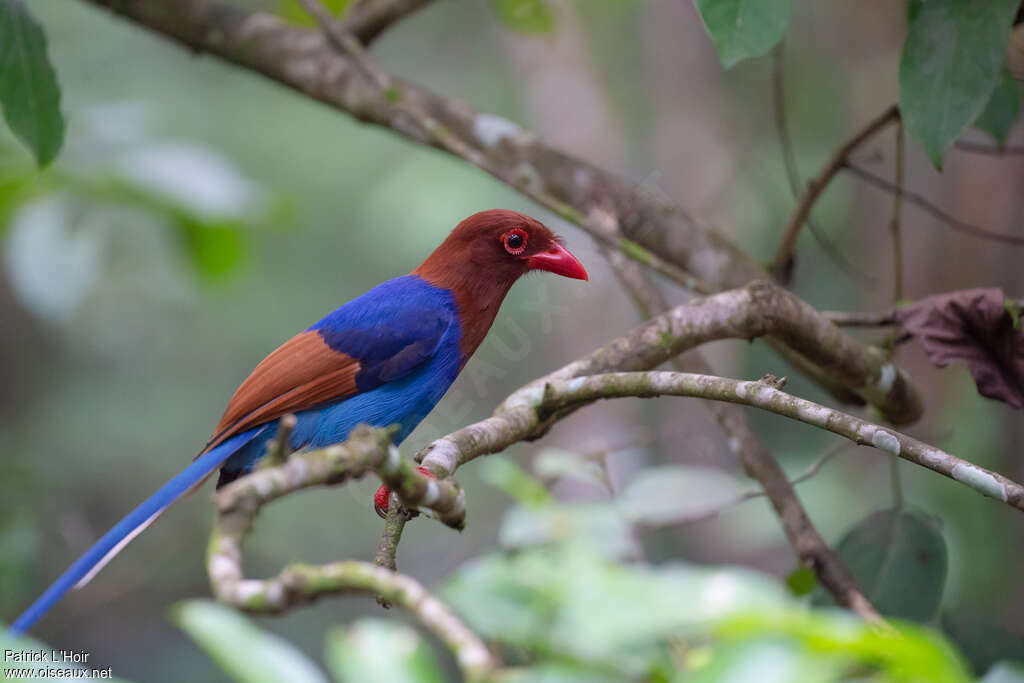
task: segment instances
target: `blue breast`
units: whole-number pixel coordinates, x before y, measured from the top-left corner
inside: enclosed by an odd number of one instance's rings
[[[394,438],[396,445],[405,439],[445,394],[459,372],[461,329],[451,291],[434,287],[418,277],[410,275],[390,280],[346,304],[309,328],[318,331],[333,349],[359,359],[362,369],[356,379],[361,393],[339,401],[296,413],[297,424],[290,441],[293,449],[322,447],[345,440],[351,429],[360,423],[381,427],[398,424],[400,429]],[[276,436],[276,425],[250,430],[253,438],[226,461],[222,469],[229,479],[249,471],[265,453],[267,443]]]

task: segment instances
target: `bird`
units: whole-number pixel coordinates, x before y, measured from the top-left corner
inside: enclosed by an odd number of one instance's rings
[[[499,208],[476,213],[457,224],[445,240],[411,273],[387,281],[348,302],[282,344],[257,365],[232,396],[209,441],[194,461],[114,526],[59,577],[11,624],[10,633],[25,633],[74,586],[83,584],[183,494],[195,489],[219,468],[218,489],[252,471],[276,436],[280,417],[293,414],[296,420],[287,445],[292,450],[317,448],[344,441],[355,425],[398,426],[391,440],[398,446],[441,399],[488,332],[508,291],[521,276],[531,271],[546,271],[569,278],[589,280],[583,265],[543,223],[524,214]]]

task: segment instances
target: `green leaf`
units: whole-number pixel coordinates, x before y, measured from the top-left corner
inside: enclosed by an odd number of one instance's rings
[[[920,142],[936,167],[941,168],[943,154],[961,132],[981,114],[997,84],[1005,56],[1012,17],[1021,0],[929,0],[917,6],[902,52],[899,77],[900,110],[908,130]]]
[[[333,628],[328,634],[325,659],[336,680],[348,683],[443,683],[444,677],[434,657],[418,633],[410,627],[395,622],[378,619],[360,619],[348,629]]]
[[[625,518],[634,523],[654,525],[672,522],[694,516],[698,516],[735,500],[746,488],[736,477],[720,469],[694,466],[669,465],[644,469],[625,487],[617,501],[618,508]]]
[[[1015,660],[1024,662],[1024,631],[1013,632],[1005,626],[996,622],[994,615],[989,615],[967,608],[963,608],[950,611],[943,611],[940,622],[943,630],[951,640],[957,644],[971,665],[975,673],[979,675],[987,671],[1001,660]]]
[[[64,135],[64,121],[60,111],[60,91],[55,71],[47,56],[45,36],[41,27],[30,15],[22,0],[0,0],[0,98],[5,118],[10,128],[33,153],[40,167],[44,167],[52,161],[60,149]]]
[[[1008,70],[1003,68],[999,81],[989,100],[985,109],[975,122],[974,126],[992,136],[1000,148],[1004,146],[1011,130],[1019,118],[1021,111],[1021,85],[1013,79]]]
[[[1019,331],[1022,329],[1022,307],[1020,302],[1010,299],[1004,300],[1004,308],[1011,319],[1013,329]]]
[[[555,25],[554,15],[545,0],[491,0],[491,4],[500,22],[508,28],[519,33],[530,34],[549,34],[553,32]]]
[[[490,555],[463,565],[443,589],[444,598],[467,619],[473,629],[488,638],[515,645],[562,653],[595,666],[608,664],[637,677],[647,671],[657,647],[671,637],[687,633],[726,615],[748,610],[774,609],[787,604],[789,600],[776,581],[754,572],[729,568],[710,568],[675,565],[657,567],[616,565],[580,544],[526,550],[512,555]]]
[[[283,680],[292,683],[327,683],[327,677],[295,647],[280,637],[259,629],[247,618],[235,610],[208,600],[191,600],[176,604],[172,611],[172,620],[204,649],[225,673],[239,683],[278,683]]]
[[[296,25],[312,27],[317,25],[315,21],[297,0],[279,0],[278,7],[278,15],[288,22]],[[352,0],[318,0],[336,17],[342,16],[350,4]]]
[[[544,630],[562,601],[564,579],[553,577],[551,563],[561,556],[556,551],[544,549],[506,555],[496,553],[476,558],[465,563],[446,581],[441,593],[447,602],[469,620],[471,628],[485,637],[509,643],[527,645],[535,638],[542,638]]]
[[[515,506],[506,513],[499,532],[499,542],[503,548],[514,549],[580,539],[602,555],[611,558],[624,558],[636,555],[637,548],[629,526],[610,503],[561,503],[542,506]]]
[[[707,663],[693,671],[682,671],[674,680],[678,683],[742,683],[748,681],[832,681],[843,680],[843,661],[805,651],[798,642],[761,637],[724,643],[713,650]]]
[[[29,176],[0,177],[0,236],[2,236],[10,224],[12,214],[22,203],[32,195],[35,185]]]
[[[190,261],[194,265],[201,276],[210,279],[219,279],[233,272],[243,260],[245,253],[243,229],[239,222],[228,220],[205,220],[200,217],[183,212],[175,212],[174,217],[183,244]]]
[[[500,489],[515,500],[525,505],[541,505],[551,502],[553,499],[549,491],[537,480],[511,460],[505,457],[496,456],[487,459],[480,465],[479,472],[481,479],[492,486]]]
[[[934,616],[940,603],[947,573],[947,551],[945,542],[934,520],[920,513],[907,511],[885,510],[871,514],[846,533],[838,544],[837,553],[866,596],[880,612],[886,615],[926,623]],[[819,590],[814,599],[815,604],[834,604],[825,590]]]
[[[872,680],[911,683],[926,681],[930,683],[965,683],[971,679],[958,653],[947,641],[934,631],[911,624],[894,622],[891,629],[880,629],[859,619],[851,613],[832,610],[806,611],[787,609],[724,618],[714,629],[715,638],[723,642],[766,639],[772,641],[787,639],[797,642],[805,654],[812,656],[828,655],[855,667],[858,663],[881,671],[884,675],[875,677],[851,675],[850,666],[843,676],[801,676],[793,680]],[[762,676],[756,676],[757,680],[767,680]]]
[[[786,585],[794,596],[802,596],[810,594],[815,588],[817,581],[814,571],[809,567],[799,567],[788,575],[786,579]]]
[[[728,69],[744,59],[763,55],[778,43],[785,33],[789,21],[791,5],[790,0],[694,0],[708,33],[718,52],[723,66]]]
[[[915,20],[925,0],[908,0],[907,9],[907,23],[908,25]]]

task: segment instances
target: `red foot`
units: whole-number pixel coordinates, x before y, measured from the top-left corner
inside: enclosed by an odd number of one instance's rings
[[[381,518],[385,518],[389,508],[390,490],[385,486],[380,486],[374,496],[374,507],[376,512]],[[430,471],[423,467],[417,467],[418,471],[431,478],[436,478]]]

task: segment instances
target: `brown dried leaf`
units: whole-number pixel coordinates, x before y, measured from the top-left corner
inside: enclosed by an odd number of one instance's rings
[[[897,318],[907,332],[917,339],[932,362],[942,368],[956,361],[965,364],[975,381],[980,395],[1006,402],[1017,409],[1024,409],[1024,332],[1015,328],[1002,289],[986,288],[959,291],[931,296],[897,312]]]

